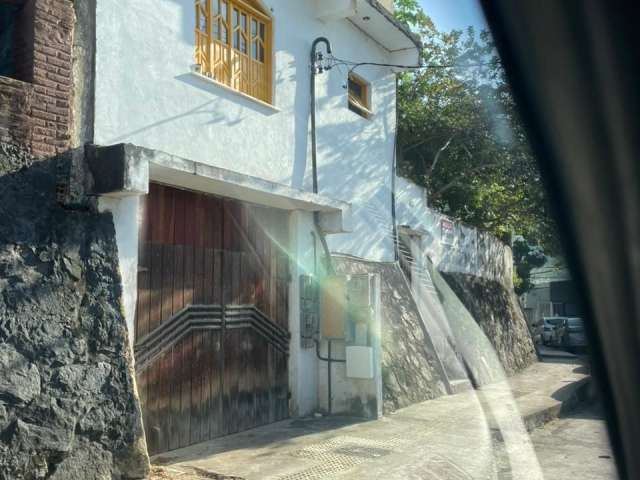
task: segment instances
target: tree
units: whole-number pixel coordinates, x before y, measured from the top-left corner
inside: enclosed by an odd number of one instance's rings
[[[431,207],[507,241],[514,235],[523,236],[529,244],[541,246],[548,255],[558,252],[557,235],[536,161],[532,154],[489,32],[476,32],[472,26],[465,31],[440,32],[415,0],[396,0],[396,16],[421,37],[423,44],[423,57],[426,68],[400,75],[398,95],[398,169],[400,174],[427,188],[429,201]]]
[[[539,268],[545,265],[547,259],[540,247],[530,245],[523,237],[517,237],[513,242],[513,254],[515,267],[514,278],[514,287],[517,294],[520,295],[532,289],[534,285],[531,280],[531,274],[534,269]]]

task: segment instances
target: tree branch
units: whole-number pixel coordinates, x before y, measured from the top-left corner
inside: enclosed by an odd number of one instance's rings
[[[456,134],[454,132],[449,138],[445,144],[439,149],[434,158],[434,160],[426,176],[428,178],[430,178],[438,162],[441,155],[450,145]]]
[[[435,192],[431,194],[432,198],[438,198],[440,195],[454,186],[460,183],[461,179],[460,178],[456,178],[445,185]],[[502,161],[498,162],[495,162],[478,166],[474,168],[465,171],[465,176],[491,167],[499,165],[503,163]]]

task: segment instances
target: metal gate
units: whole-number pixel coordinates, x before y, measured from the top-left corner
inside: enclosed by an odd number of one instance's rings
[[[265,210],[234,201],[151,183],[149,193],[142,202],[139,244],[138,300],[136,313],[135,350],[137,379],[149,452],[156,454],[283,419],[288,416],[288,262],[286,254],[270,237],[260,222]]]

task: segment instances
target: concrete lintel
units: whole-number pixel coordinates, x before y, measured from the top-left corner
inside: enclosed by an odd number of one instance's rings
[[[104,147],[92,145],[87,146],[86,157],[89,168],[93,178],[93,188],[91,193],[101,196],[114,197],[120,197],[144,195],[148,193],[149,175],[149,164],[146,158],[128,154],[132,146],[123,143]]]
[[[322,227],[328,233],[342,233],[350,231],[351,217],[351,204],[309,192],[291,188],[285,185],[221,168],[186,159],[163,152],[128,144],[119,144],[107,147],[97,147],[97,157],[106,157],[99,152],[103,149],[108,150],[110,162],[98,162],[102,165],[108,164],[125,165],[124,171],[139,168],[139,175],[135,177],[145,178],[146,183],[153,181],[186,189],[208,193],[270,207],[286,210],[300,210],[314,212],[319,212]],[[117,152],[122,158],[115,161],[110,157]]]

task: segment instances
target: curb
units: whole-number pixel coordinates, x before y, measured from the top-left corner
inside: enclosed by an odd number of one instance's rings
[[[529,432],[544,425],[549,422],[567,414],[574,410],[584,401],[588,398],[589,394],[590,377],[587,377],[572,384],[573,389],[566,397],[555,404],[543,409],[525,414],[522,419],[528,433]]]
[[[522,417],[522,421],[528,433],[556,419],[566,415],[576,409],[580,404],[589,399],[591,394],[590,390],[591,380],[590,376],[574,382],[570,387],[569,391],[563,394],[562,398],[547,407],[526,413]],[[501,430],[495,425],[490,426],[491,434],[495,441],[504,442],[504,439]]]

